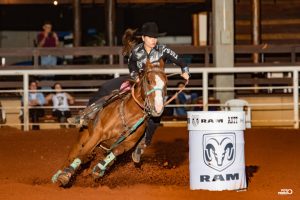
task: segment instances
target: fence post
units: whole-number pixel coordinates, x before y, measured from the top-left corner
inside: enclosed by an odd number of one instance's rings
[[[28,101],[29,91],[28,87],[29,83],[29,77],[28,73],[24,73],[23,76],[23,121],[24,131],[29,131],[29,116]]]
[[[299,78],[298,74],[298,70],[294,70],[293,73],[293,99],[294,103],[293,101],[294,107],[294,128],[297,129],[299,128],[299,112],[298,114],[299,108],[299,99],[298,82],[298,78]]]
[[[114,78],[116,78],[120,77],[120,74],[119,73],[115,73],[114,76]]]
[[[35,47],[33,50],[33,59],[34,57],[33,61],[33,65],[35,69],[37,69],[39,65],[39,52]]]
[[[203,111],[208,111],[208,72],[204,71],[202,74],[203,78],[203,84],[202,82],[203,88],[202,87],[203,102]]]
[[[207,45],[205,48],[205,53],[204,58],[205,62],[204,60],[205,64],[204,66],[207,67],[209,67],[210,59],[210,53],[209,48]]]
[[[123,67],[124,63],[124,58],[122,53],[122,49],[120,49],[119,54],[119,66],[122,67]]]
[[[296,47],[294,46],[292,47],[291,48],[291,60],[292,64],[295,64],[296,60]]]

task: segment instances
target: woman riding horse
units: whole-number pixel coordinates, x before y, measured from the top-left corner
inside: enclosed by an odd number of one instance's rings
[[[160,59],[173,63],[181,67],[182,74],[180,75],[187,80],[190,78],[189,68],[179,57],[174,51],[164,45],[158,44],[157,37],[165,35],[165,33],[159,33],[157,24],[154,22],[148,22],[142,25],[140,30],[127,29],[124,34],[122,39],[123,45],[123,55],[128,57],[128,66],[130,74],[130,78],[135,81],[139,81],[138,75],[144,70],[144,66],[148,58],[152,64],[158,63]],[[128,81],[129,77],[125,76],[110,80],[103,84],[97,93],[90,99],[88,107],[84,110],[80,116],[69,119],[69,123],[77,124],[79,123],[86,124],[89,119],[93,118],[96,113],[109,103],[108,102],[116,96],[111,92],[114,90],[119,90],[123,91],[130,87]],[[149,119],[148,125],[145,134],[145,138],[137,147],[132,156],[133,160],[138,163],[145,147],[150,144],[153,135],[160,122],[160,118],[154,118]]]
[[[120,155],[134,147],[139,140],[143,137],[148,120],[149,117],[156,117],[162,114],[164,107],[164,99],[166,92],[167,78],[164,71],[163,61],[158,64],[154,65],[149,62],[146,63],[147,66],[144,72],[139,75],[140,81],[135,83],[131,88],[131,92],[127,91],[120,95],[103,108],[102,112],[98,112],[94,120],[89,120],[88,128],[82,131],[78,141],[73,147],[69,154],[67,161],[64,165],[62,171],[60,170],[52,177],[52,181],[64,186],[68,184],[71,178],[82,163],[87,163],[91,158],[91,154],[98,145],[104,150],[103,157],[106,153],[106,157],[94,166],[92,170],[92,175],[96,178],[103,176],[108,167],[112,165],[118,155]]]
[[[122,39],[123,45],[123,55],[128,57],[128,65],[130,74],[130,78],[137,82],[139,81],[139,75],[145,70],[144,67],[148,59],[152,64],[159,63],[159,60],[168,61],[181,67],[182,72],[181,76],[188,81],[190,75],[188,66],[184,63],[174,51],[164,45],[158,44],[158,37],[165,35],[165,33],[159,33],[157,24],[154,22],[147,22],[138,30],[127,29],[124,34]],[[129,86],[130,88],[129,77],[121,77],[110,80],[103,84],[97,93],[90,99],[88,107],[83,111],[82,115],[67,120],[71,123],[76,124],[80,123],[85,124],[90,119],[112,99],[114,99],[116,95],[112,94],[112,91],[120,89],[122,91],[126,90]],[[145,132],[145,137],[137,147],[131,156],[136,163],[140,162],[140,157],[143,152],[143,148],[150,144],[153,135],[160,121],[160,117],[153,117],[149,119],[147,128]]]

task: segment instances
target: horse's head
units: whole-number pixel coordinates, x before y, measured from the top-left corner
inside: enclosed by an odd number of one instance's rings
[[[146,111],[152,116],[156,117],[161,115],[164,109],[164,98],[166,94],[166,89],[167,79],[166,75],[164,71],[164,63],[161,59],[160,62],[156,64],[151,64],[148,60],[146,64],[144,73],[141,75],[140,79],[140,83],[142,87],[141,92],[142,98],[143,98],[145,103],[144,103]]]

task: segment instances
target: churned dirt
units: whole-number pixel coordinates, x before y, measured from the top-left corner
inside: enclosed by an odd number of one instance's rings
[[[159,200],[164,199],[178,200],[187,199],[244,199],[248,200],[267,199],[300,199],[300,130],[274,129],[253,129],[245,131],[245,155],[248,180],[248,189],[244,191],[219,191],[189,190],[189,158],[188,131],[184,128],[174,128],[160,127],[154,137],[152,144],[144,155],[142,164],[138,169],[131,161],[129,153],[121,156],[110,170],[102,179],[95,181],[86,173],[80,173],[73,182],[71,187],[63,188],[51,183],[51,177],[61,166],[67,156],[68,152],[78,136],[78,129],[43,130],[37,131],[23,132],[13,128],[4,127],[0,129],[0,199],[7,200],[44,200],[70,199],[74,200],[85,199],[89,200],[98,199],[108,200],[116,199],[120,200],[125,199]],[[277,194],[283,189],[289,189],[287,194]]]

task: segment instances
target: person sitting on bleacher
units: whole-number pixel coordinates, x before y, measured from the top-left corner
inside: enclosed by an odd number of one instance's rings
[[[29,116],[31,120],[32,123],[39,123],[39,118],[43,116],[44,114],[44,109],[40,108],[37,107],[42,106],[46,103],[46,101],[44,96],[42,92],[37,92],[38,86],[38,85],[37,81],[33,81],[35,80],[31,81],[30,80],[29,87],[28,104],[29,108]],[[35,124],[32,127],[33,130],[38,130],[40,129],[39,125]],[[23,112],[21,109],[20,118],[20,119],[23,124],[24,119],[23,116]],[[22,106],[23,104],[23,98],[22,100]]]
[[[64,92],[62,91],[62,87],[60,83],[55,83],[53,87],[53,88],[55,91],[55,93],[52,93],[46,96],[46,98],[47,102],[48,102],[52,101],[53,105],[52,115],[57,118],[60,123],[64,123],[67,122],[67,118],[71,117],[71,113],[69,108],[69,104],[74,104],[74,97],[69,94],[70,93]]]

